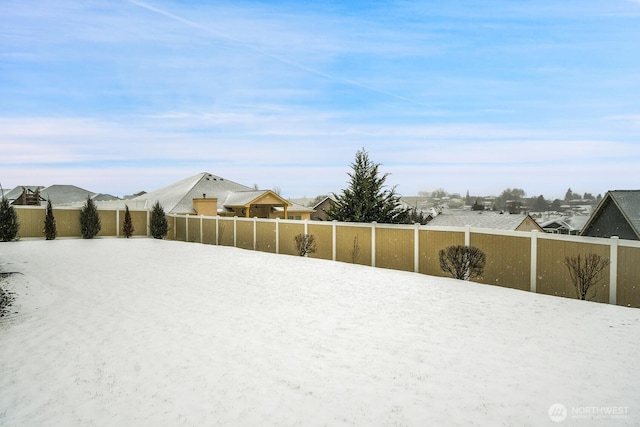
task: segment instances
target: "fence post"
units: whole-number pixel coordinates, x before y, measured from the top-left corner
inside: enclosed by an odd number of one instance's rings
[[[177,217],[174,213],[173,220],[173,240],[177,240]]]
[[[275,226],[275,237],[276,254],[279,254],[279,226],[280,218],[278,217],[276,217]]]
[[[414,227],[414,272],[418,273],[420,265],[419,266],[420,256],[419,249],[420,245],[419,238],[419,228],[420,224],[415,222]]]
[[[120,210],[118,207],[116,210],[116,237],[119,237],[119,233],[120,215]]]
[[[307,235],[308,233],[308,219],[304,219],[304,234]]]
[[[237,216],[234,216],[233,221],[233,247],[237,247]]]
[[[200,215],[200,243],[203,244],[203,233],[204,235],[203,226],[203,215]]]
[[[337,256],[337,247],[336,249],[337,237],[336,233],[337,231],[337,220],[333,220],[332,223],[332,260],[336,262]]]
[[[253,250],[255,251],[257,248],[257,217],[254,216],[253,219]]]
[[[617,288],[618,262],[618,258],[619,236],[611,236],[610,243],[610,267],[609,288],[609,303],[616,305],[617,303]]]
[[[465,246],[470,246],[470,227],[471,226],[467,225],[465,227]]]
[[[185,217],[185,242],[188,242],[189,228],[189,214],[186,214]]]
[[[215,220],[215,244],[218,245],[219,245],[219,220],[220,216],[218,215],[216,215]]]
[[[374,221],[371,225],[371,266],[374,267],[376,266],[376,224],[378,224]]]
[[[531,233],[530,258],[530,292],[535,293],[537,292],[537,247],[538,231],[533,229]]]

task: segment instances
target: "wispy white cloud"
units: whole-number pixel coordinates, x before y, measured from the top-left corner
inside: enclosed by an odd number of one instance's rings
[[[0,3],[0,27],[2,32],[0,80],[0,180],[19,184],[38,170],[61,178],[69,170],[67,183],[80,183],[90,171],[110,178],[95,183],[121,189],[128,181],[132,191],[146,189],[206,170],[243,182],[278,186],[292,196],[341,189],[355,151],[363,147],[392,174],[390,181],[407,195],[429,187],[464,191],[470,183],[482,188],[523,186],[527,191],[541,182],[563,187],[598,179],[620,188],[624,171],[638,170],[640,155],[635,147],[638,126],[635,71],[639,66],[638,29],[625,16],[638,8],[632,3],[586,1],[581,8],[556,2],[536,3],[493,2],[489,4],[416,2],[384,3],[384,7],[293,3],[133,1],[112,3],[56,1]],[[155,177],[136,185],[131,182],[148,175]]]

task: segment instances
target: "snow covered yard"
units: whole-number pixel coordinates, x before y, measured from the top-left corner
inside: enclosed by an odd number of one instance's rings
[[[88,240],[29,240],[0,244],[0,270],[22,272],[2,281],[17,296],[9,317],[0,318],[0,425],[195,426],[213,425],[234,426],[449,426],[640,425],[640,310],[559,298],[447,279],[320,260],[248,251],[234,248],[147,239],[104,239]]]

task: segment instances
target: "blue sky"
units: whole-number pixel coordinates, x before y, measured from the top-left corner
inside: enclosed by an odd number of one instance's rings
[[[345,189],[356,151],[364,148],[399,193],[408,196],[435,189],[477,195],[499,194],[506,188],[523,188],[529,196],[562,197],[569,186],[575,192],[605,193],[609,189],[640,189],[640,0],[456,1],[336,1],[332,2],[264,1],[57,1],[1,0],[0,5],[0,182],[1,186],[69,184],[120,196],[142,190],[150,191],[204,171],[250,186],[279,189],[284,197],[312,197]]]

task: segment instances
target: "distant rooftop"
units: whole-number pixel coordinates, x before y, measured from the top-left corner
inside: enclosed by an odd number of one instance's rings
[[[526,214],[510,214],[507,212],[503,213],[492,211],[449,210],[445,210],[434,218],[426,225],[431,226],[463,227],[468,226],[475,228],[483,228],[503,230],[516,230],[527,218],[531,218]]]

